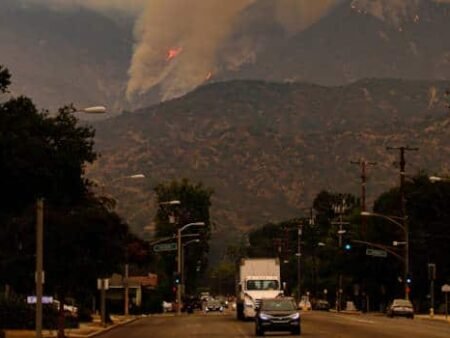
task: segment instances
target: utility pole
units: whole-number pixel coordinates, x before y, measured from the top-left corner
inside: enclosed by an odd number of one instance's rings
[[[367,166],[369,165],[373,166],[377,164],[378,163],[374,162],[368,161],[362,158],[357,161],[352,161],[349,163],[359,165],[361,170],[361,211],[363,212],[367,210],[366,207],[366,191],[367,173],[366,175],[367,170]],[[367,228],[367,218],[363,217],[362,220],[362,226],[361,233],[363,238],[367,237],[366,236]]]
[[[406,165],[405,154],[406,151],[417,151],[419,148],[415,148],[406,146],[402,146],[400,147],[387,147],[386,150],[395,150],[399,151],[400,156],[400,160],[399,164],[400,168],[400,193],[401,211],[403,224],[405,235],[405,260],[404,279],[405,299],[409,299],[410,287],[409,289],[408,281],[410,269],[409,254],[409,227],[406,208],[406,200],[404,187],[406,174],[405,169]]]
[[[127,255],[127,259],[124,270],[124,295],[124,315],[127,316],[129,315],[129,270],[128,257],[128,253]]]
[[[350,222],[343,222],[343,215],[347,208],[344,197],[338,204],[333,206],[334,212],[339,215],[339,222],[331,222],[332,225],[339,225],[339,229],[337,233],[338,235],[338,247],[340,252],[342,249],[342,237],[347,231],[343,229],[343,225],[348,225]],[[336,312],[341,310],[343,290],[343,276],[340,270],[338,277],[338,289],[336,293]]]
[[[303,224],[300,222],[298,226],[297,248],[297,274],[298,292],[298,298],[297,303],[298,305],[301,300],[302,295],[301,292],[301,242],[302,238]]]
[[[42,319],[43,309],[42,305],[43,289],[44,280],[43,259],[43,222],[44,202],[42,198],[38,198],[36,205],[36,271],[35,275],[36,291],[36,314],[35,321],[36,338],[42,338]],[[60,301],[63,302],[62,298]]]

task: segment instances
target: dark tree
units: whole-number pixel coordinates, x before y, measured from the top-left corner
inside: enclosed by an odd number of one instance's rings
[[[14,97],[0,103],[0,184],[2,191],[0,198],[0,284],[9,284],[18,293],[31,294],[34,287],[35,233],[35,206],[36,198],[41,197],[45,199],[44,222],[44,268],[46,272],[46,292],[51,293],[56,292],[60,295],[75,295],[85,292],[93,292],[96,287],[95,278],[110,275],[122,263],[129,234],[128,226],[104,203],[90,192],[90,183],[84,176],[85,166],[95,160],[97,156],[93,149],[94,129],[79,125],[72,113],[74,109],[70,106],[62,108],[55,115],[38,111],[31,100],[25,97]],[[9,72],[0,66],[0,91],[6,93],[9,83]]]
[[[187,291],[193,291],[197,285],[199,274],[205,272],[207,264],[207,254],[209,250],[208,241],[210,237],[211,226],[209,209],[211,205],[211,197],[213,193],[212,189],[205,187],[200,183],[195,184],[184,178],[183,180],[160,184],[154,188],[157,196],[158,210],[155,218],[156,228],[156,238],[169,237],[176,235],[177,229],[189,223],[198,222],[204,222],[206,226],[200,227],[192,227],[183,232],[183,235],[195,233],[200,233],[200,243],[189,245],[185,251],[185,277],[187,281]],[[170,280],[173,274],[176,270],[176,264],[175,255],[168,252],[160,257],[159,264],[160,271],[165,273],[163,277]],[[173,201],[175,200],[180,201],[180,205],[168,205],[163,202]],[[182,240],[185,242],[193,237]]]

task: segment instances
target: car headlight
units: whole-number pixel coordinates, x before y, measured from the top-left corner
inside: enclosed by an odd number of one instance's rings
[[[263,320],[270,320],[271,316],[268,315],[263,313],[260,313],[259,316],[260,319]]]
[[[295,313],[295,314],[289,316],[290,319],[295,320],[299,319],[300,316],[299,313]]]

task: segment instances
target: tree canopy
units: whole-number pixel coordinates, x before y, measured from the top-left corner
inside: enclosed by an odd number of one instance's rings
[[[0,200],[0,284],[9,284],[16,292],[31,294],[34,284],[35,222],[35,206],[36,198],[44,198],[45,203],[44,218],[44,268],[46,272],[46,292],[71,293],[75,294],[83,291],[94,290],[96,286],[95,279],[112,273],[124,259],[127,243],[130,238],[128,226],[109,206],[91,192],[91,184],[84,175],[86,165],[95,161],[97,155],[93,149],[94,141],[94,130],[87,126],[80,126],[73,113],[75,109],[71,106],[62,107],[55,115],[45,111],[38,111],[31,99],[22,96],[8,98],[0,103],[0,185],[2,189]],[[0,66],[0,91],[5,94],[10,83],[10,76],[7,69]]]
[[[197,222],[204,222],[206,226],[200,227],[192,227],[183,232],[183,235],[196,233],[200,234],[200,242],[185,248],[185,278],[190,282],[186,283],[189,291],[195,289],[199,276],[199,272],[203,273],[206,269],[207,261],[207,254],[209,250],[208,241],[210,237],[211,228],[210,215],[209,209],[211,205],[210,199],[213,193],[212,189],[207,188],[200,183],[193,183],[186,179],[179,181],[175,180],[167,183],[161,183],[154,188],[157,197],[158,209],[155,219],[156,227],[156,238],[161,238],[174,236],[178,228],[190,223]],[[176,268],[174,255],[167,252],[160,258],[161,268],[161,272],[164,271],[164,277],[170,279]],[[165,202],[178,200],[180,205],[170,205]],[[184,243],[198,237],[191,237],[183,240]]]

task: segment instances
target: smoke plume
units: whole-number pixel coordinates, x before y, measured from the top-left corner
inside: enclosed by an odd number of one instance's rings
[[[206,80],[208,74],[216,72],[215,53],[220,44],[230,32],[234,20],[239,12],[254,2],[254,0],[236,0],[232,1],[214,0],[203,1],[173,0],[153,0],[148,2],[144,12],[138,21],[135,30],[136,45],[129,72],[130,79],[128,85],[127,94],[129,98],[136,93],[144,93],[155,86],[160,84],[163,94],[163,100],[181,95],[194,88]],[[175,58],[167,58],[167,52],[172,49],[181,50]]]
[[[235,0],[231,1],[215,0],[204,1],[200,0],[152,0],[147,2],[144,13],[138,20],[135,31],[136,44],[129,72],[127,95],[130,100],[135,94],[143,94],[156,86],[160,87],[163,100],[182,95],[214,76],[218,68],[218,50],[233,31],[234,26],[238,19],[242,19],[241,13],[245,10],[251,15],[253,7],[257,6],[265,0]],[[275,14],[272,19],[277,21],[290,33],[296,33],[308,27],[322,17],[341,0],[278,0],[272,2]],[[226,50],[232,55],[220,55],[221,60],[227,60],[231,64],[221,66],[228,68],[235,68],[245,60],[254,59],[255,55],[249,49],[253,42],[243,37],[239,41],[248,41],[248,43],[236,44],[236,48]],[[165,55],[172,49],[181,49],[179,55],[168,60]]]
[[[257,55],[257,46],[263,39],[263,34],[249,34],[243,27],[253,24],[269,26],[278,23],[285,31],[286,35],[298,33],[316,23],[341,3],[348,3],[354,10],[374,16],[391,24],[399,26],[406,19],[414,18],[420,4],[426,1],[433,1],[437,3],[450,3],[450,0],[18,0],[16,1],[46,4],[56,9],[66,10],[83,7],[94,11],[123,13],[136,17],[134,33],[135,42],[133,55],[128,72],[127,96],[130,100],[153,89],[159,90],[163,101],[182,95],[214,77],[222,69],[238,69],[244,62],[255,62]]]

